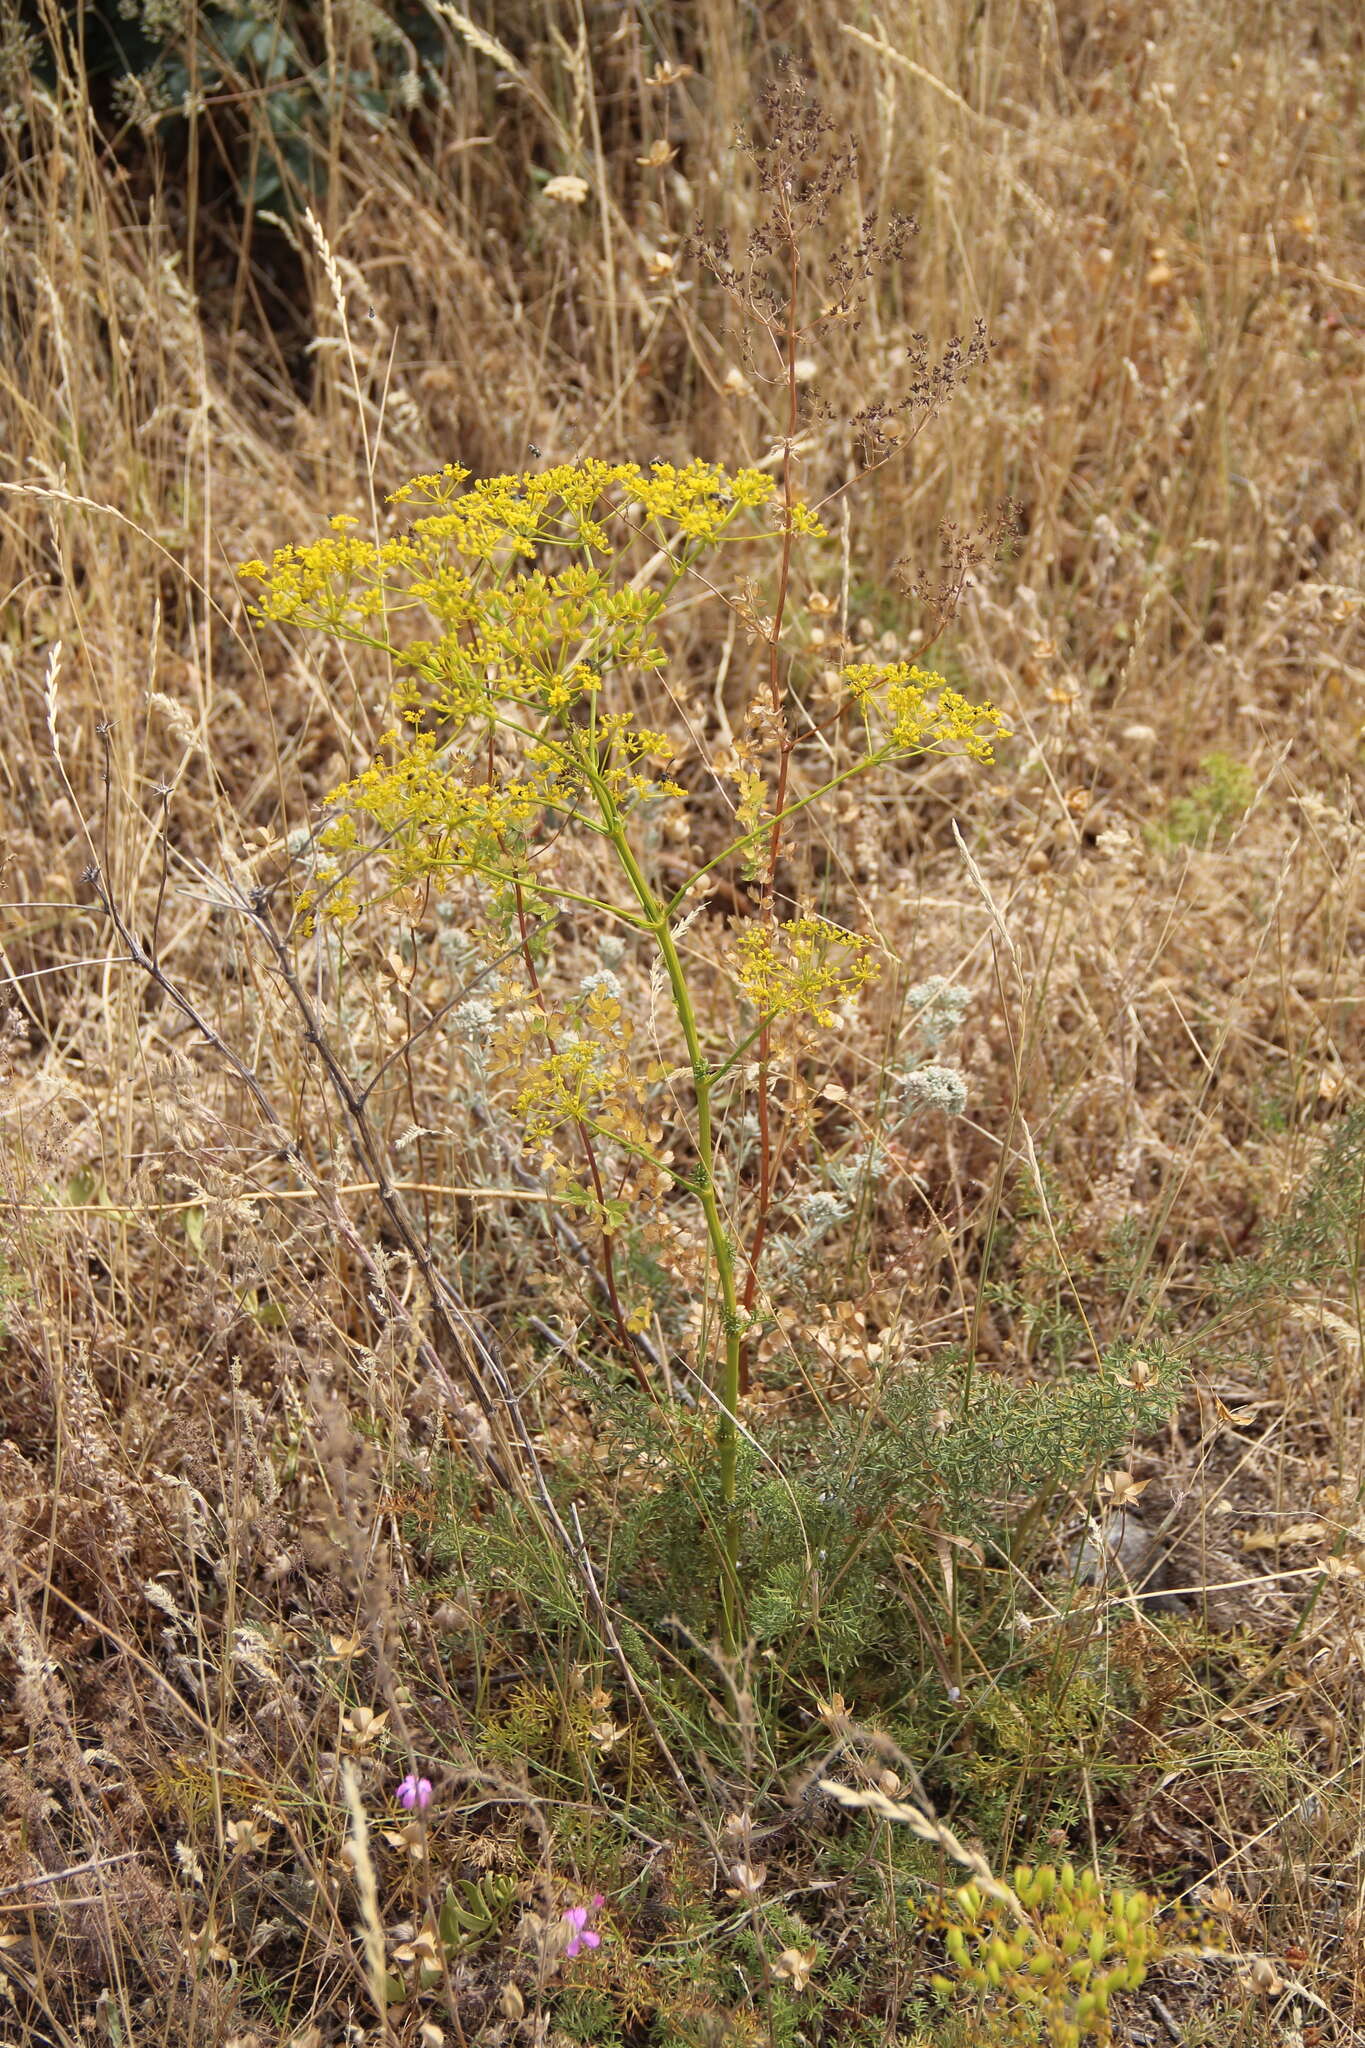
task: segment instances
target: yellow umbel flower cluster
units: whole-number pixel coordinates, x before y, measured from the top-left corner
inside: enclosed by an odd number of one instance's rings
[[[993,762],[992,739],[1010,736],[1001,713],[988,703],[972,704],[949,686],[941,673],[897,661],[889,664],[852,664],[840,671],[856,701],[866,709],[879,698],[889,727],[886,744],[894,754],[931,752],[949,746],[958,746],[970,757],[988,765]]]
[[[750,923],[733,935],[729,960],[741,988],[762,1020],[806,1017],[827,1028],[833,1025],[837,1007],[858,993],[876,973],[867,939],[842,929],[817,915],[804,915],[785,923]]]
[[[337,516],[322,539],[244,564],[238,574],[263,586],[253,612],[259,619],[315,628],[385,653],[396,673],[395,703],[403,723],[385,737],[381,759],[329,799],[348,812],[322,835],[331,860],[361,850],[354,821],[368,816],[383,837],[391,879],[399,883],[477,872],[496,885],[528,885],[527,834],[543,812],[600,828],[603,804],[623,815],[648,798],[683,796],[680,787],[647,769],[667,765],[673,750],[668,737],[637,724],[633,713],[598,703],[605,678],[653,673],[665,664],[657,630],[671,588],[701,554],[727,538],[781,530],[756,518],[774,497],[773,479],[754,469],[730,474],[716,464],[611,464],[589,461],[474,483],[459,464],[411,480],[391,496],[416,514],[407,531],[377,544],[358,539],[350,516]],[[661,579],[614,580],[598,560],[634,543],[656,547],[665,564]],[[335,864],[320,871],[314,896],[336,918],[354,917],[356,900]],[[799,507],[811,532],[820,523]]]
[[[662,462],[649,467],[587,460],[546,470],[496,476],[464,489],[469,472],[457,464],[413,479],[392,494],[389,503],[426,508],[407,533],[376,544],[355,538],[351,515],[337,515],[327,535],[309,544],[277,550],[268,564],[258,559],[240,565],[238,576],[265,586],[253,609],[257,618],[345,632],[418,602],[451,627],[484,620],[484,601],[467,574],[451,569],[450,556],[497,570],[551,547],[609,555],[615,551],[609,523],[623,521],[627,536],[641,531],[670,550],[690,554],[719,543],[740,514],[765,506],[775,493],[771,477],[745,468],[730,476],[721,466],[697,460],[681,468]],[[804,533],[823,534],[824,528],[808,508],[796,505],[789,515]]]
[[[530,782],[476,780],[443,758],[436,735],[418,734],[405,743],[395,731],[385,737],[396,752],[392,761],[373,766],[332,794],[332,801],[345,800],[350,810],[321,833],[321,844],[334,856],[357,848],[356,813],[372,818],[387,840],[391,875],[399,883],[461,871],[493,870],[504,875],[516,874],[519,858],[517,852],[528,826],[546,800],[545,789]]]

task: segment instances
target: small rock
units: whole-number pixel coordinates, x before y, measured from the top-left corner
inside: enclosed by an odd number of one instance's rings
[[[1067,1544],[1067,1564],[1079,1585],[1104,1585],[1119,1598],[1129,1593],[1151,1612],[1184,1612],[1184,1601],[1168,1590],[1171,1584],[1164,1549],[1131,1510],[1121,1510],[1090,1524]]]

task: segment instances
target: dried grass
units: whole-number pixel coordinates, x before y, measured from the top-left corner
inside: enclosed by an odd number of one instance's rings
[[[411,2013],[374,2032],[383,1932],[373,1870],[346,1855],[410,1758],[446,1757],[472,1811],[442,1854],[514,1862],[555,1915],[548,1826],[522,1768],[473,1784],[486,1726],[538,1625],[510,1594],[432,1592],[410,1533],[434,1501],[412,1479],[470,1433],[432,1363],[420,1272],[350,1154],[344,1106],[321,1086],[278,972],[229,897],[283,884],[295,835],[383,730],[385,676],[251,628],[230,565],[349,510],[377,525],[385,489],[419,466],[458,458],[482,474],[576,453],[774,461],[781,414],[680,245],[698,215],[740,244],[757,217],[756,167],[731,145],[753,81],[796,48],[840,133],[860,142],[859,206],[914,213],[920,230],[861,324],[825,327],[817,386],[837,416],[899,389],[913,332],[936,348],[983,317],[997,347],[939,427],[875,474],[827,591],[862,642],[905,651],[917,613],[894,589],[897,563],[936,575],[943,522],[979,523],[1007,496],[1025,509],[1018,554],[979,572],[952,630],[951,658],[1018,732],[988,785],[948,761],[870,791],[802,859],[858,903],[903,974],[810,1086],[810,1128],[835,1160],[877,1124],[884,1057],[906,983],[939,972],[969,985],[967,1119],[895,1133],[848,1283],[807,1315],[817,1403],[858,1399],[890,1358],[965,1339],[983,1363],[1025,1378],[1158,1326],[1208,1341],[1208,1361],[1167,1437],[1134,1453],[1177,1591],[1235,1646],[1199,1727],[1160,1731],[1156,1693],[1200,1683],[1118,1588],[1113,1659],[1148,1690],[1105,1724],[1133,1777],[1106,1807],[1103,1741],[1077,1765],[1078,1830],[1145,1870],[1224,1889],[1237,1952],[1280,1957],[1322,2042],[1359,2028],[1362,1330],[1352,1268],[1306,1280],[1262,1320],[1208,1315],[1208,1273],[1263,1243],[1360,1095],[1362,573],[1360,23],[1344,5],[898,6],[849,23],[814,8],[666,12],[439,8],[443,55],[420,123],[337,118],[316,217],[277,227],[232,204],[230,108],[199,117],[203,207],[155,145],[103,133],[71,68],[8,77],[0,219],[0,523],[4,1036],[0,1405],[0,1965],[13,2040],[227,2043],[420,2038]],[[515,1382],[545,1458],[608,1456],[576,1383],[531,1350],[589,1327],[572,1231],[522,1195],[506,1133],[470,1116],[460,1047],[432,1032],[369,1101],[390,1173]],[[423,958],[374,955],[344,990],[346,1057],[368,1072],[457,994],[468,965],[432,924]],[[295,1174],[235,1072],[129,962],[85,875],[93,861],[141,941],[261,1085],[308,1165]],[[701,759],[753,691],[759,650],[716,643],[699,616],[685,686]],[[1218,749],[1249,767],[1256,794],[1217,841],[1172,849],[1159,830]],[[460,1963],[442,2024],[486,2040],[521,2038],[515,2003]],[[837,491],[857,464],[850,435],[816,425],[801,450],[808,495]],[[561,1630],[563,1715],[578,1711],[577,1655],[611,1688],[627,1652]],[[682,1762],[699,1817],[679,1867],[755,1788],[713,1784]],[[288,1856],[235,1857],[226,1825],[264,1813]],[[606,1616],[592,1560],[568,1546],[564,1598]],[[346,1732],[345,1690],[393,1716],[382,1746]],[[778,1332],[754,1414],[782,1413]],[[1237,2039],[1285,2039],[1274,1995]],[[427,1863],[411,1860],[411,1923],[432,1903]],[[1165,1990],[1195,2042],[1201,1993]],[[581,180],[581,205],[546,193],[547,178]],[[349,1230],[309,1190],[337,1184]]]

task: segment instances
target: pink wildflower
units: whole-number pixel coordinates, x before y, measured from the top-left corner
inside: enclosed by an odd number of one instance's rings
[[[430,1803],[433,1795],[433,1789],[430,1780],[410,1772],[397,1788],[396,1799],[408,1811],[425,1810]]]
[[[567,1958],[576,1958],[584,1949],[593,1950],[600,1945],[601,1935],[588,1924],[590,1915],[601,1909],[605,1902],[603,1894],[595,1894],[588,1906],[579,1906],[566,1909],[562,1917],[570,1930],[570,1937],[564,1952]]]

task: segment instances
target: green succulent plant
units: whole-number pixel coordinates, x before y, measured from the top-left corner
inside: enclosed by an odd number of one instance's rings
[[[1077,2048],[1090,2039],[1105,2045],[1112,2040],[1111,2002],[1118,1992],[1138,1990],[1152,1961],[1164,1951],[1164,1937],[1156,1925],[1154,1901],[1141,1891],[1104,1890],[1093,1871],[1064,1865],[1019,1866],[1013,1871],[1013,1891],[1020,1913],[972,1882],[952,1894],[945,1920],[944,1947],[956,1976],[935,1975],[932,1986],[941,1997],[952,1998],[965,1986],[989,2002],[988,2038],[1004,2048],[1042,2038],[1058,2048]]]

